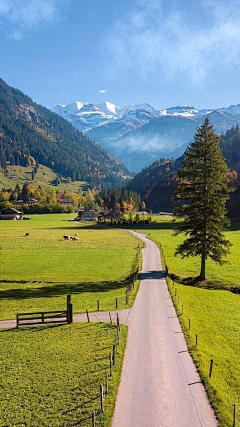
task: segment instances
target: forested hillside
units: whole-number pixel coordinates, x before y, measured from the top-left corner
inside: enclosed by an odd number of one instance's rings
[[[102,189],[118,185],[123,183],[126,176],[129,175],[127,168],[98,145],[89,140],[88,137],[77,130],[68,122],[60,116],[41,106],[36,104],[27,96],[18,90],[9,86],[0,78],[0,166],[5,170],[8,164],[25,166],[31,164],[34,168],[40,163],[53,169],[59,174],[70,177],[73,180],[88,181],[92,187],[96,186]]]
[[[141,197],[145,201],[147,210],[151,209],[155,212],[160,211],[172,211],[174,206],[172,199],[174,196],[174,191],[177,186],[176,172],[182,165],[183,156],[175,160],[171,159],[161,159],[155,162],[149,167],[144,169],[133,178],[129,183],[127,187],[130,190],[140,193]],[[240,217],[240,131],[238,125],[220,136],[220,141],[219,145],[222,149],[223,154],[226,159],[228,166],[230,170],[228,174],[230,181],[229,185],[236,188],[235,192],[230,193],[230,199],[227,203],[227,206],[230,216],[236,217]]]

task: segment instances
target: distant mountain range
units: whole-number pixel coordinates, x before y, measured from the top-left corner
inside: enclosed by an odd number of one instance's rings
[[[97,104],[78,102],[74,102],[67,105],[59,105],[53,108],[52,111],[62,116],[70,122],[75,127],[88,135],[90,139],[96,142],[126,165],[128,169],[137,172],[160,158],[176,158],[182,155],[196,131],[196,126],[201,126],[204,119],[207,114],[217,133],[224,133],[233,126],[240,123],[240,104],[231,106],[227,108],[211,109],[199,110],[190,106],[179,106],[173,107],[163,110],[159,110],[146,103],[143,103],[132,106],[122,107],[117,106],[109,102],[105,102]]]

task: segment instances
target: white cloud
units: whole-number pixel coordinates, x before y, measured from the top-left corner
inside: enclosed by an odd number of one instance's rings
[[[117,20],[107,37],[108,54],[110,63],[109,72],[117,76],[122,75],[127,77],[129,72],[148,80],[160,79],[166,81],[176,81],[186,79],[193,85],[202,84],[209,75],[236,67],[240,61],[240,4],[234,0],[200,0],[193,4],[193,8],[180,7],[185,3],[178,0],[162,0],[134,0],[129,13]]]
[[[102,94],[107,93],[107,90],[106,90],[103,89],[99,90],[98,94]]]
[[[21,39],[24,33],[30,29],[34,28],[35,29],[52,23],[60,18],[62,7],[67,0],[0,0],[0,28],[4,31],[7,36],[17,40]]]

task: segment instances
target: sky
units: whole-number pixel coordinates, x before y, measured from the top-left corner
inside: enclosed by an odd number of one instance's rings
[[[240,3],[236,0],[58,0],[0,0],[0,76],[5,82],[27,94],[36,102],[50,108],[59,104],[66,104],[76,101],[100,103],[106,100],[120,106],[133,105],[142,102],[146,102],[160,109],[181,105],[189,105],[199,109],[224,107],[240,103]]]

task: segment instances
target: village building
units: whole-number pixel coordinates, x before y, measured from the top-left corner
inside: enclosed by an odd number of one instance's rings
[[[61,204],[63,206],[73,206],[73,203],[71,199],[66,199],[58,198],[57,201],[57,203]]]
[[[101,219],[102,218],[102,214],[99,211],[95,210],[89,210],[79,209],[78,212],[78,218],[82,221],[96,221]]]
[[[1,210],[0,219],[3,220],[18,220],[22,219],[22,212],[14,208],[5,208]]]
[[[103,217],[104,215],[104,218],[118,221],[120,216],[122,215],[120,214],[122,214],[120,210],[116,210],[112,209],[111,210],[105,211]]]

